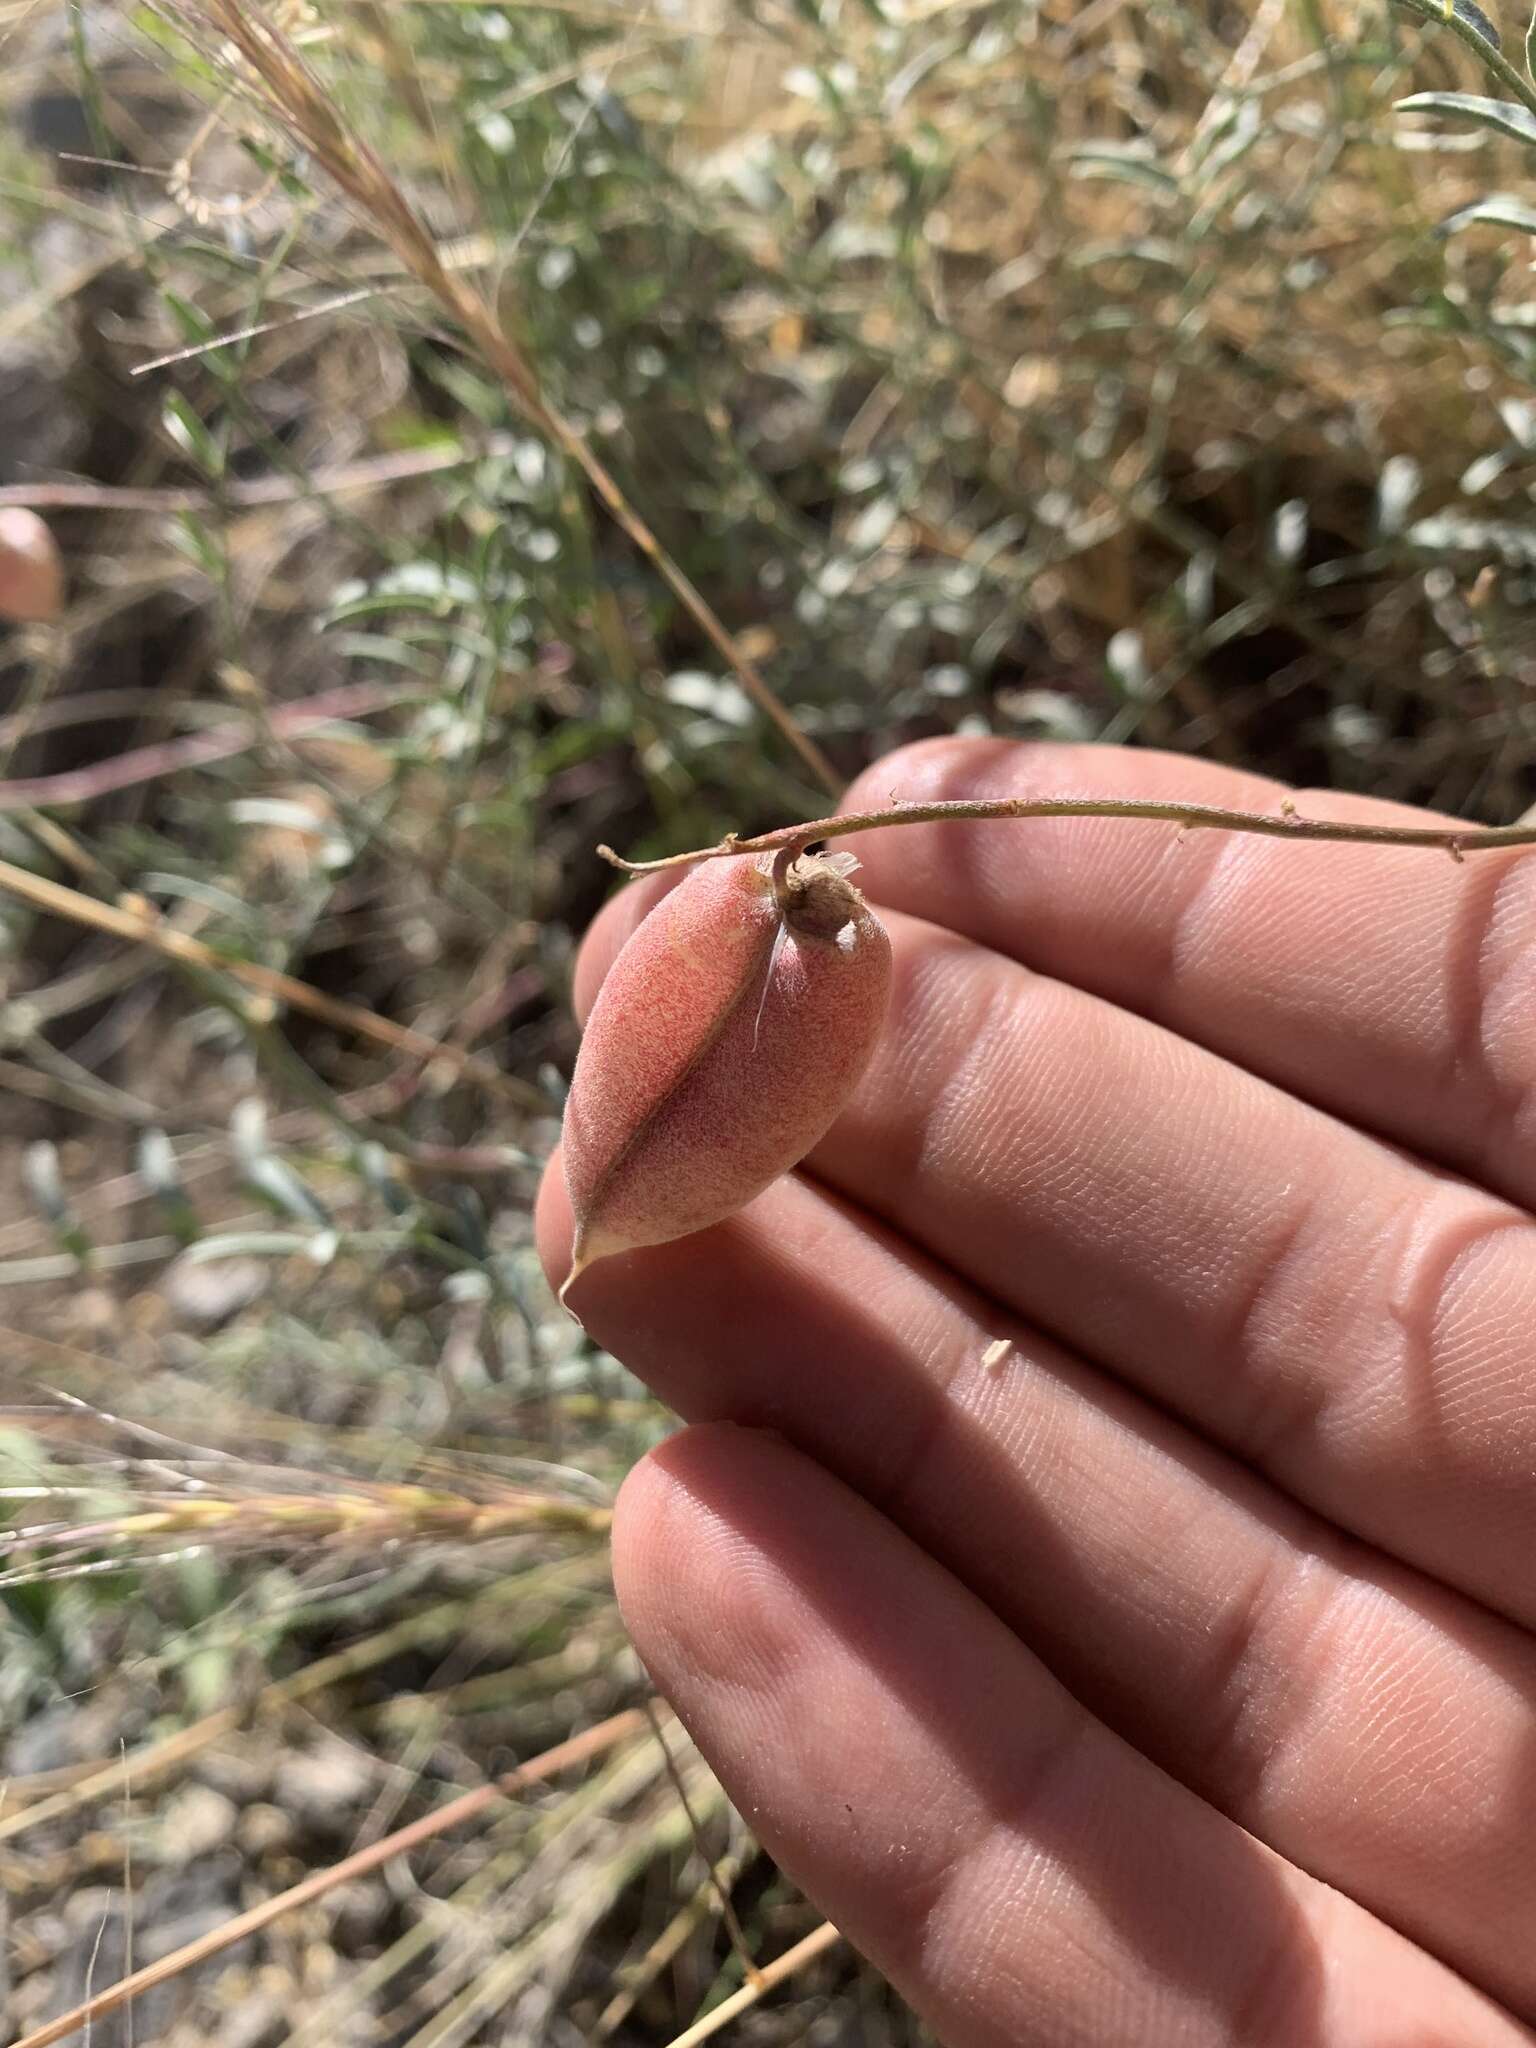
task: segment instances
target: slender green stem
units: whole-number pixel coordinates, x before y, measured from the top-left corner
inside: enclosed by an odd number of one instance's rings
[[[1536,116],[1536,91],[1497,49],[1441,0],[1404,0],[1404,4],[1423,19],[1448,28],[1474,52],[1485,68],[1532,113]]]
[[[649,873],[712,858],[789,849],[801,850],[819,840],[891,826],[944,822],[1076,817],[1105,817],[1172,823],[1183,831],[1209,829],[1256,834],[1301,841],[1323,841],[1440,849],[1459,862],[1466,854],[1536,844],[1536,822],[1522,821],[1507,827],[1394,826],[1307,819],[1286,799],[1274,814],[1167,801],[1083,796],[934,801],[929,803],[898,803],[884,809],[827,817],[752,836],[730,834],[713,846],[642,863],[629,862],[604,845],[596,849],[609,863],[630,873]]]

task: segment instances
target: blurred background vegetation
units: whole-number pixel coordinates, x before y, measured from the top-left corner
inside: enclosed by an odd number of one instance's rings
[[[1146,744],[1507,822],[1536,794],[1536,309],[1527,24],[1429,0],[517,0],[267,0],[293,90],[284,113],[228,35],[244,7],[0,0],[0,503],[44,514],[69,578],[64,614],[0,640],[0,1751],[5,2013],[18,2034],[221,1926],[240,1936],[94,2025],[93,2044],[667,2043],[744,1981],[722,1894],[760,1963],[791,1949],[818,1918],[754,1847],[675,1724],[626,1724],[546,1786],[497,1797],[495,1776],[646,1697],[607,1587],[606,1504],[668,1417],[554,1305],[530,1245],[530,1204],[576,1044],[566,996],[574,945],[612,882],[593,845],[662,853],[827,809],[818,758],[836,781],[906,738],[946,732]],[[730,2025],[752,2043],[905,2044],[921,2033],[881,1982],[832,1945]],[[481,1811],[371,1870],[346,1860],[478,1786]],[[721,651],[727,633],[810,744],[789,741]],[[607,513],[581,453],[598,461],[674,567]],[[257,1928],[240,1913],[337,1864],[343,1878]],[[453,313],[460,286],[484,312],[502,360]],[[423,283],[419,230],[450,289]]]

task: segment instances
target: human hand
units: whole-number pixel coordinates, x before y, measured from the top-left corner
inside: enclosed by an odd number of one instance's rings
[[[851,1106],[807,1164],[724,1225],[592,1267],[576,1298],[585,1324],[692,1422],[629,1476],[615,1525],[616,1580],[634,1642],[762,1842],[954,2048],[1263,2043],[1269,2048],[1502,2048],[1536,2020],[1536,1171],[1536,857],[1310,845],[1101,819],[902,827],[850,841],[896,948],[893,1005],[882,1045]],[[1087,792],[1274,810],[1278,786],[1184,757],[984,742],[925,742],[870,769],[846,802]],[[576,995],[584,1015],[608,963],[672,876],[637,882],[602,913],[582,953]],[[555,1279],[568,1265],[570,1217],[557,1167],[540,1197],[540,1246]],[[1307,794],[1303,815],[1413,820],[1400,806]]]

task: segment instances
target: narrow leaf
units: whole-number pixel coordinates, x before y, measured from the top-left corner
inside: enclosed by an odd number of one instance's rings
[[[1536,146],[1536,117],[1516,102],[1460,92],[1422,92],[1396,102],[1396,111],[1402,113],[1441,114],[1500,132],[1531,146]]]
[[[1405,0],[1413,11],[1428,20],[1438,20],[1448,23],[1454,20],[1470,30],[1476,37],[1496,50],[1502,49],[1501,35],[1491,20],[1472,0]]]
[[[1536,235],[1536,206],[1509,194],[1491,194],[1454,212],[1438,224],[1434,231],[1437,238],[1446,238],[1472,225],[1483,223],[1501,226]]]
[[[1445,9],[1447,16],[1452,15],[1471,29],[1496,50],[1502,48],[1501,36],[1491,19],[1471,0],[1450,0]]]

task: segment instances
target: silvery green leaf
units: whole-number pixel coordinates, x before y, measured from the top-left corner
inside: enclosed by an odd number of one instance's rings
[[[1203,550],[1191,556],[1179,581],[1179,595],[1187,621],[1196,631],[1205,628],[1212,619],[1215,581],[1215,560],[1213,551]]]
[[[1135,184],[1166,197],[1173,197],[1178,191],[1178,182],[1172,174],[1141,151],[1128,146],[1088,143],[1069,152],[1073,176],[1080,178],[1096,178]]]
[[[1400,532],[1420,485],[1421,473],[1418,463],[1410,456],[1399,454],[1391,457],[1384,463],[1378,481],[1373,529],[1378,537],[1386,537]]]
[[[57,1147],[49,1140],[39,1140],[27,1146],[22,1159],[22,1179],[32,1200],[52,1223],[62,1223],[68,1215],[68,1204],[64,1193]]]
[[[1106,666],[1112,679],[1127,698],[1140,701],[1147,695],[1149,676],[1142,637],[1134,628],[1125,628],[1116,632],[1109,641],[1105,655]]]
[[[329,1214],[318,1196],[285,1161],[270,1153],[246,1163],[244,1174],[247,1185],[277,1212],[311,1224],[318,1230],[327,1230],[330,1226]]]
[[[141,1182],[163,1210],[174,1233],[183,1244],[189,1244],[198,1236],[200,1227],[182,1180],[174,1146],[164,1130],[154,1127],[142,1132],[136,1151],[136,1169]]]
[[[1416,545],[1436,554],[1467,553],[1494,555],[1511,564],[1528,567],[1536,564],[1536,527],[1520,525],[1512,521],[1467,518],[1455,513],[1447,512],[1424,517],[1408,529],[1407,538]]]
[[[846,544],[856,556],[863,557],[872,554],[882,546],[895,526],[899,513],[898,501],[888,496],[882,496],[863,507],[850,523],[846,535]]]
[[[182,1255],[182,1264],[191,1267],[227,1260],[256,1257],[286,1258],[304,1253],[311,1241],[309,1236],[290,1232],[241,1231],[205,1238],[187,1248]]]
[[[666,679],[663,689],[669,701],[703,714],[723,726],[743,729],[753,725],[755,715],[752,705],[739,685],[732,678],[715,676],[701,671],[678,671]]]
[[[355,1164],[365,1181],[394,1216],[403,1216],[412,1212],[416,1205],[411,1192],[395,1171],[391,1157],[382,1144],[369,1140],[358,1148]]]
[[[1465,496],[1476,496],[1499,478],[1515,459],[1509,450],[1497,450],[1477,458],[1465,468],[1459,481],[1459,488]]]
[[[1291,567],[1300,559],[1307,542],[1309,523],[1307,506],[1301,499],[1291,499],[1281,505],[1274,514],[1269,541],[1269,550],[1272,561],[1278,566]]]
[[[1455,92],[1422,92],[1394,103],[1397,113],[1441,114],[1505,134],[1530,146],[1536,146],[1536,118],[1519,103],[1486,96]]]
[[[1497,50],[1502,47],[1500,34],[1488,15],[1471,0],[1406,0],[1413,10],[1427,20],[1438,20],[1448,23],[1454,19],[1472,31],[1478,38]]]
[[[1445,11],[1469,27],[1495,49],[1502,49],[1501,35],[1490,17],[1474,4],[1474,0],[1445,0]]]
[[[1434,230],[1436,237],[1446,238],[1472,225],[1483,223],[1507,227],[1522,232],[1536,234],[1536,206],[1509,194],[1498,193],[1489,195],[1454,212],[1439,223]]]

